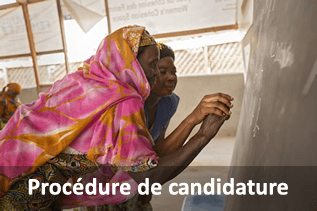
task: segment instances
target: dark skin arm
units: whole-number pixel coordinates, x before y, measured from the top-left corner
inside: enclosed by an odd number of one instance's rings
[[[168,128],[169,122],[168,122],[165,128],[163,128],[160,134],[155,141],[156,145],[157,144],[161,141],[164,140],[167,128]]]
[[[212,114],[219,115],[217,116],[222,117],[224,113],[229,116],[231,115],[230,108],[234,107],[230,102],[234,99],[230,96],[222,93],[218,93],[216,94],[206,95],[201,101],[191,114],[188,115],[181,123],[168,137],[164,139],[166,129],[162,131],[154,147],[153,147],[159,157],[163,157],[171,154],[175,152],[182,147],[185,142],[193,129],[196,125],[200,124],[207,115]]]
[[[162,185],[175,177],[187,167],[192,161],[210,141],[217,133],[225,120],[229,118],[228,115],[220,117],[214,114],[209,114],[205,119],[198,132],[182,147],[173,153],[164,157],[159,158],[159,164],[154,168],[150,170],[141,172],[128,172],[133,179],[138,183],[144,182],[145,178],[149,178],[151,184],[155,183],[159,183]]]
[[[170,155],[174,153],[182,147],[184,143],[187,139],[193,128],[203,120],[203,118],[210,113],[223,117],[224,112],[228,115],[226,118],[230,117],[229,109],[233,107],[230,101],[234,99],[227,95],[221,93],[217,93],[219,94],[208,95],[204,97],[192,113],[184,119],[180,125],[165,139],[165,135],[169,122],[165,128],[161,132],[159,136],[155,141],[154,149],[161,158],[165,156]],[[152,197],[151,193],[148,195],[139,195],[139,201],[143,204],[149,203]],[[194,140],[199,139],[199,135],[192,138]],[[177,169],[175,175],[179,174],[183,169],[180,169],[178,173]],[[195,158],[201,149],[197,151],[197,154],[193,154]],[[204,133],[203,130],[205,126],[201,128],[201,133]],[[194,159],[190,158],[189,163]],[[172,167],[168,167],[164,169],[169,169]],[[158,161],[161,162],[161,159]]]

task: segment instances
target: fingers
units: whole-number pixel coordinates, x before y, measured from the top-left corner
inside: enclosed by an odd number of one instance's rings
[[[207,95],[205,96],[191,114],[189,115],[192,123],[195,125],[199,124],[208,114],[215,114],[216,116],[220,116],[231,115],[230,109],[234,106],[230,103],[233,99],[232,97],[226,94],[220,93],[216,93],[218,94]]]
[[[228,99],[230,101],[234,100],[234,98],[227,94],[221,93],[215,93],[217,94],[212,94],[204,96],[207,98],[214,98],[219,99],[220,97]]]
[[[202,102],[208,102],[206,103],[213,102],[217,102],[217,101],[221,102],[227,106],[228,108],[232,108],[233,106],[231,102],[233,100],[234,100],[232,97],[226,94],[221,93],[217,93],[217,94],[206,95],[203,99]]]
[[[211,102],[213,103],[204,104],[205,108],[204,109],[204,113],[207,114],[213,113],[214,114],[219,115],[217,116],[231,115],[231,113],[228,107],[224,104],[220,102]]]
[[[220,95],[227,98],[232,101],[233,100],[235,99],[229,95],[222,93],[217,93]]]
[[[231,116],[232,115],[226,115],[225,118],[225,120],[229,120]]]
[[[234,105],[230,102],[231,101],[227,99],[229,98],[223,97],[218,97],[217,101],[218,101],[224,104],[229,108],[232,108],[233,106]]]

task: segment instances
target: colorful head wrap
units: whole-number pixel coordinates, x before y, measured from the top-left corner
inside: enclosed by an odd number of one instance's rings
[[[136,55],[137,55],[139,48],[139,47],[144,46],[152,45],[156,44],[156,42],[152,36],[151,36],[143,27],[141,32],[140,30],[141,29],[137,27],[133,28],[130,28],[128,27],[124,30],[123,37],[131,48],[133,53]]]
[[[10,83],[6,85],[3,89],[3,91],[5,91],[7,87],[7,90],[13,92],[11,93],[19,94],[23,91],[22,90],[21,86],[17,83]]]
[[[153,37],[150,35],[148,31],[144,30],[142,35],[141,38],[140,43],[140,47],[143,46],[153,45],[157,44]]]
[[[84,154],[90,160],[126,171],[144,171],[154,167],[157,162],[157,156],[152,147],[153,141],[146,127],[144,109],[144,103],[150,92],[150,87],[142,67],[136,58],[141,36],[146,28],[139,26],[128,26],[120,29],[108,35],[100,44],[95,55],[84,62],[83,71],[78,71],[67,75],[62,79],[56,82],[45,92],[39,94],[38,100],[32,103],[20,106],[9,121],[4,129],[0,131],[0,166],[14,166],[13,171],[8,168],[0,168],[0,198],[10,189],[14,181],[23,176],[32,174],[37,168],[62,152],[70,154]],[[104,197],[114,203],[119,197]],[[124,176],[110,180],[116,182],[122,182]],[[128,196],[124,196],[119,200],[124,200]],[[127,177],[129,173],[123,172]]]
[[[173,58],[173,60],[175,60],[175,56],[174,52],[171,47],[168,46],[162,43],[159,43],[157,44],[160,50],[160,59],[165,58],[163,57],[168,57],[168,56]]]

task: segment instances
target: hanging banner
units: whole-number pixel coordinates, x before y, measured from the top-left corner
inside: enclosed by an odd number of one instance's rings
[[[22,54],[26,54],[30,53],[30,51],[27,34],[22,9],[22,7],[12,8],[8,9],[0,10],[0,56],[8,56]]]
[[[47,0],[49,1],[38,2],[40,3],[29,4],[28,7],[32,28],[33,35],[35,43],[36,52],[44,52],[58,50],[62,50],[63,48],[60,27],[58,13],[57,9],[56,0]]]
[[[63,0],[64,4],[68,11],[71,15],[76,21],[83,31],[86,33],[91,29],[100,21],[106,16],[99,13],[105,10],[99,10],[101,11],[97,12],[94,10],[90,9],[90,7],[81,5],[76,2],[74,2],[70,0]],[[103,7],[104,9],[104,4]]]
[[[35,44],[36,52],[44,52],[58,50],[62,50],[63,48],[59,21],[56,2],[55,0],[48,0],[50,1],[45,1],[28,5],[29,16],[31,22],[31,26]],[[21,6],[3,10],[0,10],[0,57],[4,56],[8,56],[24,54],[29,54],[30,50],[22,7]]]
[[[84,0],[86,1],[71,0],[74,2],[79,3],[77,4],[81,5],[94,12],[104,16],[106,15],[105,6],[105,0]]]
[[[239,28],[240,31],[247,32],[253,23],[253,14],[254,0],[238,0],[237,5],[237,20]],[[270,2],[271,2],[272,1],[267,1]],[[268,3],[270,4],[272,3]]]
[[[136,0],[132,1],[120,0],[108,0],[108,4],[109,8],[111,29],[113,31],[123,26],[136,24],[146,26],[148,30],[151,34],[160,34],[177,32],[194,30],[215,27],[232,25],[236,24],[236,0]]]

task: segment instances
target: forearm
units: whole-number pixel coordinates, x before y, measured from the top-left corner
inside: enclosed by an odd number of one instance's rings
[[[151,183],[158,183],[163,184],[177,176],[181,172],[189,165],[192,161],[218,132],[225,120],[229,120],[230,116],[224,116],[220,117],[213,114],[209,114],[204,120],[198,132],[182,147],[175,152],[159,159],[159,163],[158,166],[150,170],[143,172],[130,172],[130,176],[138,183],[143,182],[145,178],[149,178]]]
[[[219,94],[209,95],[205,96],[199,104],[190,115],[187,116],[185,120],[183,120],[181,124],[174,130],[172,134],[167,137],[166,139],[162,138],[158,141],[154,149],[159,156],[162,157],[172,154],[182,146],[195,126],[203,121],[208,114],[214,114],[220,117],[224,116],[222,115],[230,116],[231,113],[230,110],[233,106],[230,101],[234,99],[227,94],[217,93]]]
[[[145,178],[149,178],[151,183],[158,183],[163,184],[177,176],[181,172],[185,169],[200,152],[209,142],[208,138],[206,138],[198,133],[190,139],[185,145],[171,154],[166,156],[159,159],[159,163],[157,167],[148,171],[135,173],[130,171],[130,174],[135,181],[139,183],[144,181]]]
[[[196,125],[191,119],[188,115],[181,123],[168,137],[160,141],[154,146],[154,149],[160,158],[171,154],[175,152],[182,147],[184,143],[193,129]]]

